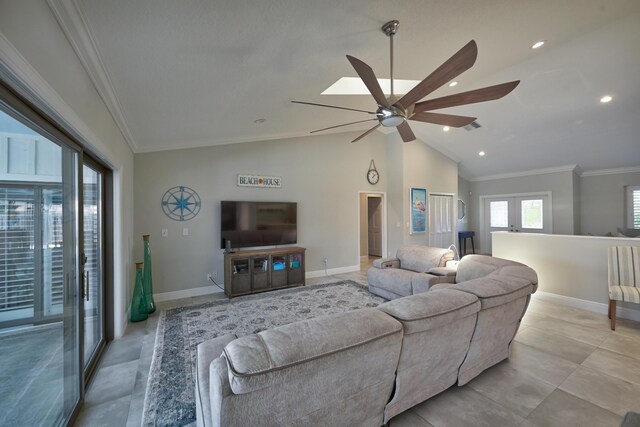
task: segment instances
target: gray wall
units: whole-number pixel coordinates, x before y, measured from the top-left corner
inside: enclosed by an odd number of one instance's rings
[[[220,200],[290,201],[298,203],[298,244],[307,248],[307,272],[324,270],[323,258],[328,258],[327,269],[357,265],[359,261],[358,244],[358,191],[387,191],[386,141],[384,134],[374,133],[357,145],[349,143],[355,134],[328,135],[142,154],[135,155],[135,219],[136,253],[142,254],[140,235],[150,234],[154,268],[154,286],[157,293],[169,292],[212,285],[206,278],[207,273],[217,272],[218,282],[223,282],[223,256],[220,247]],[[160,202],[165,190],[177,185],[185,185],[197,191],[202,201],[202,210],[192,221],[178,222],[170,219],[161,211]],[[237,187],[237,173],[273,175],[283,177],[282,189],[272,189]],[[372,157],[380,173],[380,182],[374,187],[367,182],[366,175]],[[164,238],[160,236],[163,227],[169,230],[169,236]],[[189,236],[182,236],[183,227],[189,228]]]
[[[553,234],[590,234],[603,236],[609,233],[616,235],[617,227],[625,227],[625,185],[640,185],[640,172],[615,173],[607,172],[587,172],[580,176],[574,172],[568,171],[540,175],[470,182],[471,196],[468,211],[472,212],[469,224],[476,231],[477,245],[479,248],[481,236],[479,220],[480,196],[548,191],[552,191],[553,215]],[[464,182],[461,178],[459,189],[461,195]]]
[[[150,234],[154,274],[154,292],[159,293],[172,292],[212,285],[206,280],[207,273],[217,272],[218,283],[223,279],[223,255],[220,247],[219,212],[221,200],[291,201],[298,203],[298,244],[307,248],[307,272],[324,270],[323,258],[328,258],[328,270],[357,266],[359,262],[358,241],[359,219],[359,191],[387,192],[387,220],[388,250],[392,255],[404,241],[415,241],[426,244],[426,235],[410,240],[407,228],[402,225],[408,221],[408,186],[422,186],[434,191],[455,193],[457,189],[457,164],[421,142],[402,144],[394,133],[388,136],[375,132],[358,144],[349,143],[358,133],[351,134],[337,134],[172,151],[139,154],[135,155],[135,253],[142,255],[142,234]],[[166,190],[177,185],[185,185],[197,191],[202,199],[202,209],[195,219],[185,222],[176,222],[165,216],[160,207],[161,198]],[[236,186],[237,173],[259,174],[282,176],[284,186],[280,189],[245,188]],[[366,175],[371,159],[375,160],[381,181],[375,187],[367,182]],[[161,237],[162,228],[168,229],[169,237]],[[181,230],[189,228],[189,236],[183,236]]]
[[[575,234],[574,201],[574,172],[570,171],[561,172],[483,181],[471,181],[471,187],[472,197],[471,202],[473,213],[472,230],[476,231],[476,240],[475,244],[477,248],[481,247],[480,217],[477,213],[483,208],[480,204],[480,197],[485,196],[542,192],[552,191],[553,234]]]
[[[404,226],[403,243],[429,245],[429,230],[424,234],[410,234],[408,224],[410,220],[410,187],[426,188],[429,193],[449,193],[454,194],[454,200],[457,196],[458,186],[458,171],[456,163],[438,151],[425,144],[418,144],[414,143],[408,144],[402,143],[399,137],[395,136],[395,145],[402,144],[403,152],[403,186],[402,190],[404,211],[403,212]]]
[[[581,234],[604,235],[611,232],[615,237],[617,227],[625,227],[625,186],[632,185],[640,185],[640,172],[599,175],[590,175],[586,174],[581,178],[580,189],[580,212]]]

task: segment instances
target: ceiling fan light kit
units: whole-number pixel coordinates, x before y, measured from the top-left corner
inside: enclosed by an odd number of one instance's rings
[[[472,40],[407,93],[397,100],[394,94],[393,61],[393,39],[399,27],[399,21],[393,20],[384,24],[381,28],[382,32],[390,38],[390,96],[386,97],[371,67],[353,56],[347,55],[349,61],[378,105],[376,112],[330,105],[298,101],[291,101],[294,103],[361,112],[376,116],[372,118],[338,125],[312,131],[312,133],[369,121],[379,121],[376,125],[351,141],[356,142],[368,135],[379,127],[396,127],[403,141],[408,142],[417,139],[407,121],[411,120],[458,128],[467,126],[475,122],[476,117],[429,112],[439,109],[499,99],[511,92],[519,84],[519,80],[420,102],[419,101],[449,82],[474,65],[477,57],[477,44]]]

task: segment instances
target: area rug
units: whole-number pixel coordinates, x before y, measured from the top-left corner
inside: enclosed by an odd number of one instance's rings
[[[162,311],[159,320],[153,357],[146,392],[142,426],[195,426],[196,417],[195,396],[195,373],[197,345],[207,340],[229,333],[234,333],[239,337],[300,320],[367,307],[375,307],[386,300],[370,293],[366,287],[351,280],[332,283],[288,289],[182,307]]]

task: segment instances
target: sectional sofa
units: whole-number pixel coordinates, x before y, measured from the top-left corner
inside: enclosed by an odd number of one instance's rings
[[[429,291],[395,299],[379,306],[301,321],[240,338],[229,334],[203,343],[198,348],[196,386],[197,426],[295,426],[320,425],[343,426],[381,426],[398,414],[456,384],[463,385],[490,367],[509,356],[509,348],[532,294],[537,288],[537,273],[523,264],[486,256],[470,255],[461,259],[454,282],[433,285]]]

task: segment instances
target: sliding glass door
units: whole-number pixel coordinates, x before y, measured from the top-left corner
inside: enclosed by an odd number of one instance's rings
[[[80,306],[79,299],[80,256],[79,177],[81,153],[78,148],[59,139],[0,100],[0,425],[17,425],[59,426],[68,424],[81,398]]]
[[[98,164],[85,158],[83,168],[83,252],[81,260],[83,266],[82,285],[83,309],[83,355],[85,374],[90,370],[101,347],[104,342],[104,308],[103,285],[103,184],[103,170]]]

